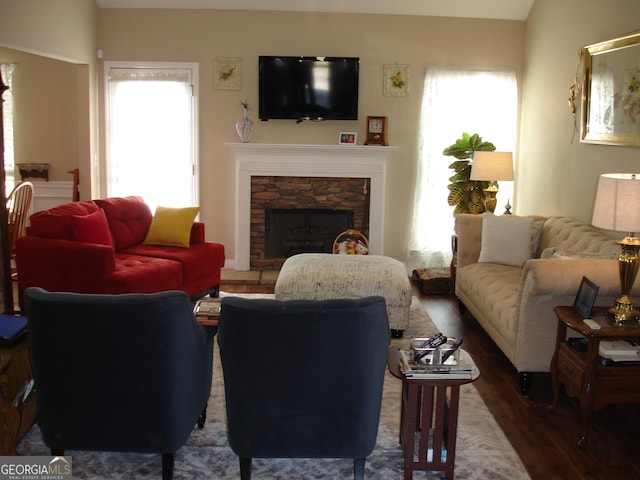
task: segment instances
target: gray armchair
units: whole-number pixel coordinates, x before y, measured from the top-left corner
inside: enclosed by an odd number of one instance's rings
[[[175,452],[185,444],[196,423],[202,429],[211,386],[214,329],[201,327],[195,320],[189,298],[185,292],[171,291],[153,294],[108,295],[65,293],[51,293],[32,287],[25,291],[30,351],[39,410],[39,423],[43,439],[54,455],[62,455],[65,450],[76,450],[162,453],[163,480],[172,479]]]
[[[250,480],[252,458],[354,458],[354,479],[364,479],[365,458],[373,451],[376,440],[389,341],[389,327],[384,297],[314,301],[308,300],[251,300],[227,296],[222,300],[218,336],[224,379],[227,415],[227,429],[230,447],[240,458],[241,480]]]

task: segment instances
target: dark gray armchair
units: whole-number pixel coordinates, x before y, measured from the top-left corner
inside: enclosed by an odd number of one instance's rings
[[[242,480],[250,480],[252,458],[354,458],[354,479],[364,479],[365,458],[373,451],[376,440],[389,341],[389,327],[384,298],[344,299],[318,301],[304,300],[279,301],[275,300],[251,300],[228,296],[222,300],[218,337],[224,379],[227,415],[227,429],[230,447],[239,458]]]
[[[25,293],[30,351],[39,410],[39,423],[43,439],[54,455],[61,455],[66,450],[114,451],[162,454],[162,478],[172,479],[175,452],[185,444],[197,422],[202,429],[211,386],[214,329],[202,327],[196,322],[189,297],[183,292],[173,291],[151,294],[104,295],[65,293],[50,293],[32,286]]]

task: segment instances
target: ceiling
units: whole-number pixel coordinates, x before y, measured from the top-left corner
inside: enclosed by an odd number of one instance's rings
[[[389,14],[458,17],[510,20],[526,20],[535,0],[341,0],[95,0],[99,8],[150,8],[248,10],[349,13]]]

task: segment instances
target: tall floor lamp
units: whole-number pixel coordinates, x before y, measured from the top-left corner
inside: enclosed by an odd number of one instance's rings
[[[640,240],[634,232],[640,232],[640,174],[624,174],[615,173],[600,175],[592,221],[593,225],[603,229],[628,233],[625,238],[617,242],[621,247],[621,253],[618,259],[620,280],[621,294],[609,311],[614,317],[617,324],[630,320],[638,320],[640,313],[630,296],[630,292],[635,280],[640,264],[639,256],[640,246]]]

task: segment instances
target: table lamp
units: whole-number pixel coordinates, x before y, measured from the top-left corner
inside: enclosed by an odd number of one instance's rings
[[[621,295],[609,310],[619,324],[628,320],[638,320],[640,313],[629,295],[638,271],[639,261],[640,239],[634,234],[640,230],[640,174],[628,174],[613,173],[600,175],[592,222],[595,227],[613,231],[626,232],[627,236],[617,242],[621,247],[621,253],[618,259],[620,279]]]
[[[489,187],[484,190],[486,195],[485,204],[485,209],[493,213],[495,209],[497,201],[496,196],[498,189],[497,181],[501,180],[510,181],[514,180],[512,152],[479,151],[474,152],[470,180],[481,181],[490,181]],[[505,213],[510,213],[510,206],[507,202]]]

